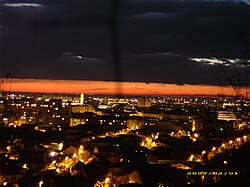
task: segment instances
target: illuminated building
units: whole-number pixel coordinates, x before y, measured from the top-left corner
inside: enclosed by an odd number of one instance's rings
[[[237,118],[234,112],[228,111],[218,111],[218,115],[217,119],[219,120],[230,121],[236,121],[237,119]]]
[[[150,107],[151,106],[151,102],[150,102],[149,98],[148,98],[142,97],[144,98],[139,98],[137,105],[137,107]]]

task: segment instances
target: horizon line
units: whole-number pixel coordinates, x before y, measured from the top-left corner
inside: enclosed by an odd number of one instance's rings
[[[197,96],[204,97],[218,97],[222,95],[224,97],[235,97],[237,96],[232,87],[228,86],[220,86],[204,84],[182,84],[182,85],[171,83],[140,82],[126,81],[128,82],[109,81],[87,80],[63,80],[49,79],[17,78],[13,78],[10,80],[8,80],[4,83],[4,78],[0,78],[2,84],[7,84],[1,87],[5,88],[4,91],[8,92],[8,88],[12,92],[18,92],[41,93],[66,93],[70,94],[77,93],[93,94],[114,95],[136,95],[175,96],[189,96],[193,97]]]

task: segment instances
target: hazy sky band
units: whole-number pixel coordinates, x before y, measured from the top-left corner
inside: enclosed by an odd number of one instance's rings
[[[223,94],[226,96],[236,95],[231,87],[223,87],[207,85],[183,85],[169,84],[151,83],[129,82],[122,82],[122,83],[103,81],[82,81],[60,80],[49,80],[27,79],[13,79],[12,81],[6,84],[6,92],[9,88],[13,92],[32,92],[55,93],[75,93],[98,94],[109,94],[148,95],[183,95],[190,96],[194,95],[207,96],[214,96],[218,97],[218,94]],[[117,93],[117,84],[121,85],[120,86],[121,93]]]

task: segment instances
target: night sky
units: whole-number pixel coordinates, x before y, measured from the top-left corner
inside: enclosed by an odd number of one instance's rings
[[[121,81],[154,82],[176,84],[195,84],[224,85],[228,83],[222,68],[228,72],[229,76],[236,76],[244,86],[245,75],[250,68],[250,1],[228,0],[119,0],[117,12],[117,40],[118,46],[117,51],[120,57],[120,65],[114,67],[121,67]],[[116,80],[112,58],[112,24],[113,17],[111,0],[33,0],[26,1],[20,0],[0,0],[0,76],[4,77],[6,73],[10,73],[16,78],[25,78],[69,80],[99,80],[112,81]]]

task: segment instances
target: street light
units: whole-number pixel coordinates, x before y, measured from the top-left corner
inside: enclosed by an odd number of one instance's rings
[[[29,169],[27,166],[27,164],[24,164],[23,167],[23,169]]]
[[[41,186],[45,183],[41,180],[39,183],[39,187],[43,187]]]
[[[53,150],[50,154],[51,157],[54,157],[56,154]]]
[[[56,171],[59,175],[60,173],[60,169],[58,168],[57,167]]]
[[[194,155],[191,155],[189,159],[189,161],[193,161],[194,157]]]
[[[9,152],[11,150],[11,146],[7,146],[6,150],[7,149]]]
[[[194,135],[195,138],[198,138],[199,135],[196,133]]]
[[[105,180],[105,184],[109,183],[110,182],[110,178],[106,178]]]

